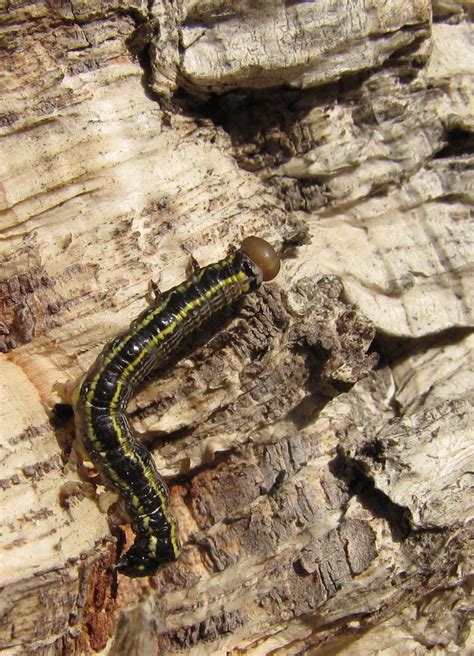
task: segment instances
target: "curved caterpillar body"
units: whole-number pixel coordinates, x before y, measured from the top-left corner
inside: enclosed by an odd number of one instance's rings
[[[176,560],[180,552],[180,545],[175,518],[169,506],[169,494],[167,486],[157,469],[149,452],[134,436],[126,411],[127,405],[136,386],[153,370],[165,362],[175,353],[181,342],[208,319],[246,293],[253,290],[264,280],[270,280],[278,273],[280,262],[272,247],[265,241],[256,237],[247,237],[240,248],[221,261],[198,270],[191,278],[160,296],[155,305],[148,308],[133,321],[128,331],[108,343],[83,380],[74,397],[75,422],[80,441],[98,470],[122,497],[130,514],[136,538],[132,546],[114,568],[127,576],[152,576],[162,564]]]

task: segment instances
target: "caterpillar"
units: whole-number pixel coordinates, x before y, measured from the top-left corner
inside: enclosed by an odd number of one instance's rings
[[[245,294],[257,288],[262,282],[273,279],[279,271],[280,261],[272,246],[259,237],[246,237],[240,247],[218,262],[196,270],[190,278],[162,294],[132,322],[128,330],[108,343],[73,394],[73,403],[77,438],[81,446],[108,484],[120,494],[131,518],[135,541],[114,567],[116,571],[130,577],[153,576],[160,566],[178,559],[181,548],[175,516],[170,508],[168,487],[157,469],[150,453],[134,435],[126,410],[134,390],[153,370],[167,362],[177,351],[182,342],[211,317]]]

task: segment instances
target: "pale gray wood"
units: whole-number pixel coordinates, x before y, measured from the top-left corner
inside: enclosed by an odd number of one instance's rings
[[[432,25],[430,2],[166,2],[153,2],[9,5],[3,8],[1,128],[0,305],[0,587],[0,652],[7,654],[109,653],[284,654],[468,653],[472,646],[468,584],[472,569],[473,353],[472,324],[473,289],[472,166],[474,123],[471,2],[435,2]],[[61,486],[79,480],[76,463],[64,464],[61,445],[74,434],[72,424],[51,425],[52,410],[92,363],[105,342],[125,328],[145,305],[150,278],[165,289],[186,277],[190,254],[206,265],[251,232],[267,238],[286,254],[281,274],[191,348],[175,367],[150,380],[131,402],[130,413],[165,476],[171,477],[172,502],[185,546],[181,559],[148,582],[119,578],[117,589],[107,568],[116,559],[117,542],[102,511],[107,499],[78,494],[60,506]]]

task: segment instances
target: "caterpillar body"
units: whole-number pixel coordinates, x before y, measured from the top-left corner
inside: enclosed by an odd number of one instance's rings
[[[279,271],[280,261],[270,244],[258,237],[246,237],[239,248],[228,255],[225,259],[197,270],[188,280],[160,295],[155,304],[143,311],[132,323],[127,331],[107,344],[75,392],[73,400],[76,428],[79,440],[97,469],[107,481],[121,496],[132,519],[135,542],[115,566],[118,572],[132,577],[153,575],[162,564],[174,561],[179,557],[181,547],[175,517],[170,508],[168,487],[159,473],[149,452],[135,437],[126,411],[128,403],[136,387],[150,372],[164,363],[175,353],[182,341],[212,316],[242,296],[258,287],[262,281],[273,279]]]

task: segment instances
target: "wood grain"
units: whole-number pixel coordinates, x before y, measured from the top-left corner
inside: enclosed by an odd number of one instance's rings
[[[250,3],[238,1],[175,3],[16,3],[1,9],[0,192],[0,587],[0,653],[10,654],[319,654],[398,653],[468,653],[473,648],[468,585],[472,571],[472,322],[473,293],[472,164],[474,123],[471,9],[463,2],[278,2]],[[81,480],[75,461],[66,462],[75,427],[54,406],[67,401],[67,388],[84,374],[106,341],[125,329],[146,303],[151,278],[164,290],[185,278],[191,254],[203,265],[216,260],[248,233],[261,235],[281,250],[285,262],[277,281],[244,302],[238,313],[219,318],[172,368],[149,380],[129,405],[133,422],[168,481],[185,546],[181,560],[148,581],[114,580],[107,569],[130,536],[127,527],[111,528],[97,501],[104,488],[86,487],[61,505],[61,486]]]

